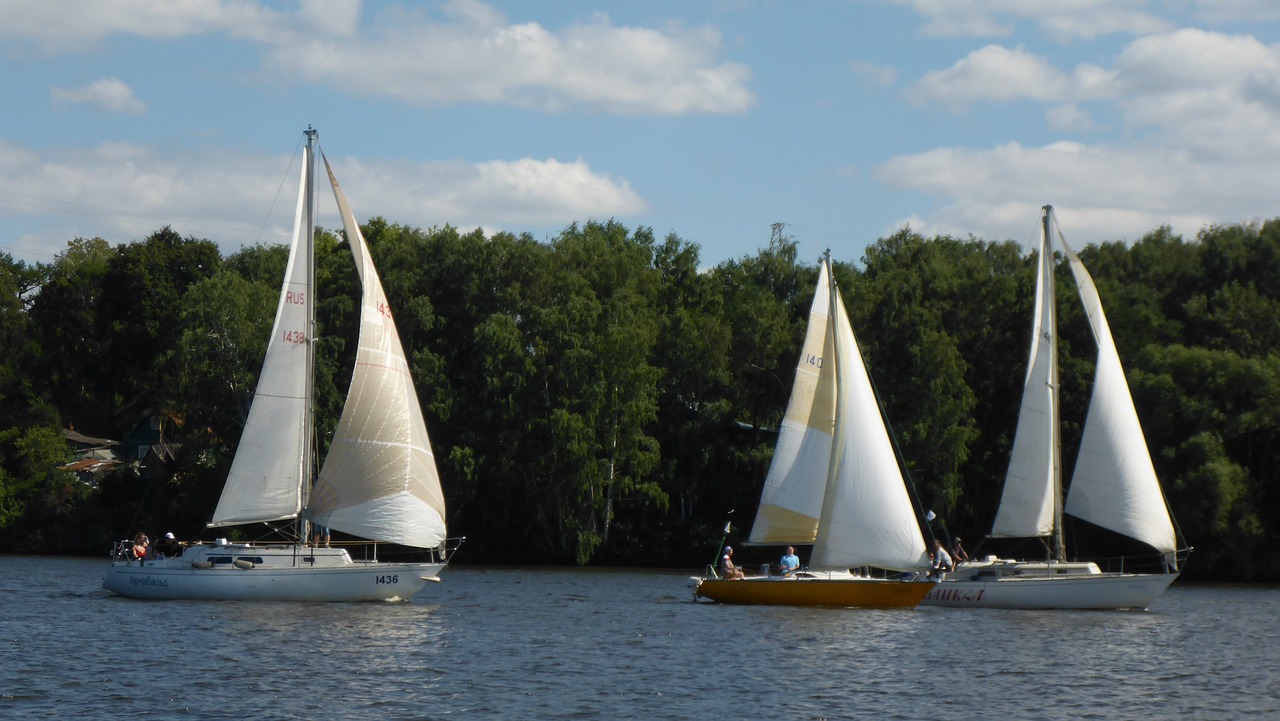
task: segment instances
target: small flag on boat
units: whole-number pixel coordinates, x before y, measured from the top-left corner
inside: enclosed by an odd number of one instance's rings
[[[931,521],[936,518],[936,514],[931,510],[926,513],[926,520]]]

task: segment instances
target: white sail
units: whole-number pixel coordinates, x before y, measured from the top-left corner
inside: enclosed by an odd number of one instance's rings
[[[1062,511],[1148,544],[1165,554],[1171,566],[1176,566],[1176,536],[1095,283],[1077,256],[1061,237],[1057,238],[1067,258],[1098,349],[1094,386],[1065,507],[1056,507],[1062,495],[1060,473],[1060,444],[1058,437],[1056,338],[1052,256],[1051,209],[1046,205],[1041,231],[1040,263],[1036,296],[1036,325],[1033,336],[1030,361],[1008,474],[991,536],[996,537],[1043,537],[1058,531]]]
[[[832,291],[832,333],[834,340],[834,367],[837,392],[834,441],[822,512],[810,564],[813,569],[834,569],[867,566],[904,570],[927,566],[925,545],[871,383],[838,289]]]
[[[213,600],[338,602],[408,600],[445,568],[454,549],[446,548],[443,499],[424,423],[400,342],[363,237],[331,171],[329,175],[362,285],[360,336],[350,394],[315,492],[308,498],[314,467],[313,385],[315,308],[314,236],[314,184],[317,131],[308,127],[293,240],[271,338],[243,436],[210,527],[307,518],[362,538],[419,547],[421,560],[397,562],[353,560],[347,548],[308,541],[194,543],[174,557],[137,558],[119,542],[102,588],[128,598]]]
[[[825,479],[830,465],[835,407],[834,369],[824,369],[823,359],[831,357],[829,270],[824,259],[820,271],[792,390],[749,540],[752,544],[811,544],[815,538],[824,495]]]
[[[364,538],[433,549],[445,540],[445,506],[434,458],[411,375],[387,300],[357,223],[326,160],[325,164],[362,283],[362,306],[356,362],[347,400],[309,504],[307,515],[319,524]]]
[[[1165,554],[1172,564],[1176,553],[1176,536],[1108,323],[1094,282],[1078,257],[1063,240],[1062,245],[1074,276],[1098,347],[1098,358],[1093,391],[1065,510],[1074,516],[1146,543]]]
[[[1058,441],[1056,326],[1053,253],[1050,240],[1042,227],[1036,288],[1034,322],[1028,367],[1009,465],[991,536],[999,538],[1047,537],[1054,531],[1055,505],[1060,495],[1060,445]]]
[[[221,526],[281,520],[295,518],[301,511],[308,439],[307,402],[310,303],[314,300],[307,291],[311,238],[308,218],[309,200],[305,181],[300,183],[292,241],[272,332],[249,414],[218,505],[208,526]],[[306,178],[312,157],[304,150],[301,177]]]

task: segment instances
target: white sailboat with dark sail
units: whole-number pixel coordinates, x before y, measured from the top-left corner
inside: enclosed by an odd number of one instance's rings
[[[809,566],[801,572],[782,576],[763,574],[739,580],[721,578],[712,573],[692,579],[695,596],[725,603],[878,608],[912,608],[935,584],[917,579],[916,572],[928,568],[924,539],[842,299],[825,260],[822,264],[792,391],[749,541],[752,545],[813,545]],[[851,569],[880,568],[881,575],[854,573]]]
[[[1057,237],[1072,272],[1098,349],[1094,385],[1065,507],[1063,503],[1053,242],[1054,218],[1051,205],[1043,207],[1035,308],[1029,366],[1004,489],[989,539],[1044,538],[1051,553],[1045,560],[1008,560],[992,556],[961,564],[925,597],[923,605],[1034,609],[1144,609],[1166,589],[1180,573],[1180,551],[1173,521],[1157,477],[1096,286],[1080,260],[1059,233]],[[1138,571],[1132,561],[1128,570],[1121,558],[1105,570],[1094,561],[1066,560],[1063,513],[1146,544],[1154,550],[1152,568]]]
[[[307,130],[292,242],[268,348],[245,428],[209,528],[291,522],[298,538],[285,543],[198,542],[173,558],[133,558],[122,543],[102,585],[112,593],[131,598],[170,599],[324,601],[408,600],[443,570],[453,549],[447,547],[444,499],[428,435],[408,365],[387,300],[364,239],[327,159],[323,159],[361,283],[359,338],[352,379],[341,417],[320,471],[315,475],[313,385],[316,291],[314,255],[315,176],[317,151],[317,131]],[[370,541],[372,558],[353,558],[349,549],[307,542],[311,523]],[[379,542],[417,550],[418,562],[385,562],[375,559]]]

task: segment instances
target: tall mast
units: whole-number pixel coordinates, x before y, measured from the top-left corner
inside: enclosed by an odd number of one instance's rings
[[[1050,312],[1045,314],[1049,325],[1044,331],[1051,345],[1049,382],[1052,389],[1051,429],[1052,434],[1053,520],[1052,553],[1058,561],[1066,561],[1063,522],[1063,492],[1061,458],[1061,443],[1059,397],[1059,366],[1057,344],[1056,284],[1054,270],[1054,255],[1052,237],[1052,205],[1046,205],[1042,207],[1043,213],[1043,240],[1040,259],[1044,269],[1043,276],[1045,280],[1045,301]]]
[[[302,481],[301,496],[304,512],[299,526],[300,542],[307,543],[310,535],[310,523],[305,516],[314,477],[316,461],[315,456],[314,397],[314,363],[316,332],[316,281],[314,226],[315,220],[315,162],[318,131],[309,126],[304,132],[307,138],[304,181],[305,194],[303,230],[306,268],[305,305],[307,309],[306,332],[306,371],[304,413],[303,423],[309,439],[304,443],[303,460],[304,475]]]

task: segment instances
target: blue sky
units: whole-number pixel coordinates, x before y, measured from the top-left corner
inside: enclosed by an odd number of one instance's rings
[[[809,259],[830,247],[837,259],[857,262],[868,244],[907,225],[917,232],[1032,242],[1042,204],[1053,204],[1066,237],[1076,247],[1109,240],[1134,240],[1163,224],[1190,239],[1206,225],[1276,218],[1280,136],[1280,3],[1273,0],[705,0],[429,1],[425,2],[212,0],[0,0],[0,93],[0,251],[28,261],[50,261],[75,237],[102,237],[114,244],[140,240],[162,226],[217,242],[227,254],[246,244],[287,242],[300,131],[313,124],[357,215],[426,228],[448,224],[552,237],[570,223],[611,218],[699,244],[704,266],[757,253],[779,221]]]

